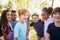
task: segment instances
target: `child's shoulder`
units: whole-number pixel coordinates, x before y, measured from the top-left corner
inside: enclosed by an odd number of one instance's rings
[[[20,24],[18,21],[15,26],[19,26]]]
[[[54,22],[50,23],[48,26],[50,27],[55,26],[54,23]]]

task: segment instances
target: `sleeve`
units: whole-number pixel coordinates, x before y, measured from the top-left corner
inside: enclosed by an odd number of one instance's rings
[[[51,32],[51,26],[49,24],[47,31],[48,34],[52,33]]]
[[[17,24],[14,29],[14,37],[17,37],[18,39],[19,33],[19,29]]]

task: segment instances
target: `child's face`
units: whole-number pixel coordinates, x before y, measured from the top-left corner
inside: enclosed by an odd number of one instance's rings
[[[9,22],[11,19],[11,12],[9,12],[11,11],[7,12],[6,17]]]
[[[43,20],[44,20],[48,19],[49,15],[45,12],[43,10],[41,16]]]
[[[20,14],[19,19],[23,21],[21,22],[26,22],[27,20],[26,19],[26,15],[21,15]]]
[[[35,16],[33,16],[32,19],[33,22],[36,23],[39,21],[39,17]]]
[[[60,22],[60,12],[55,12],[53,15],[53,17],[56,22]]]
[[[16,20],[17,16],[16,13],[12,13],[11,17],[12,15],[12,20]]]

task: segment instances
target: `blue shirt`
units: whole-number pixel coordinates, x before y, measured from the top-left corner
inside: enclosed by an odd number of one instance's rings
[[[27,26],[25,22],[23,23],[25,24],[23,24],[19,22],[18,22],[15,27],[14,30],[14,37],[15,37],[19,40],[26,40],[26,34]]]
[[[14,20],[15,21],[11,20],[10,22],[12,26],[13,30],[15,26],[18,21]]]

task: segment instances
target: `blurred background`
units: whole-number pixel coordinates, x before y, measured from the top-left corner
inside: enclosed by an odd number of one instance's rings
[[[30,15],[31,15],[36,12],[40,15],[41,15],[41,9],[45,7],[54,7],[52,8],[59,7],[60,5],[60,0],[0,0],[0,17],[2,12],[4,9],[14,10],[18,11],[18,9],[23,8],[28,9],[30,11]],[[34,27],[30,27],[30,40],[37,40],[36,33],[34,29],[32,28]],[[31,18],[30,17],[30,19],[31,19]]]
[[[33,12],[38,12],[38,14],[41,14],[41,9],[45,7],[51,7],[56,8],[54,7],[60,6],[60,0],[0,0],[0,15],[2,11],[2,10],[7,9],[13,10],[11,9],[16,10],[17,10],[21,8],[25,8],[29,10],[31,13],[32,16]]]

